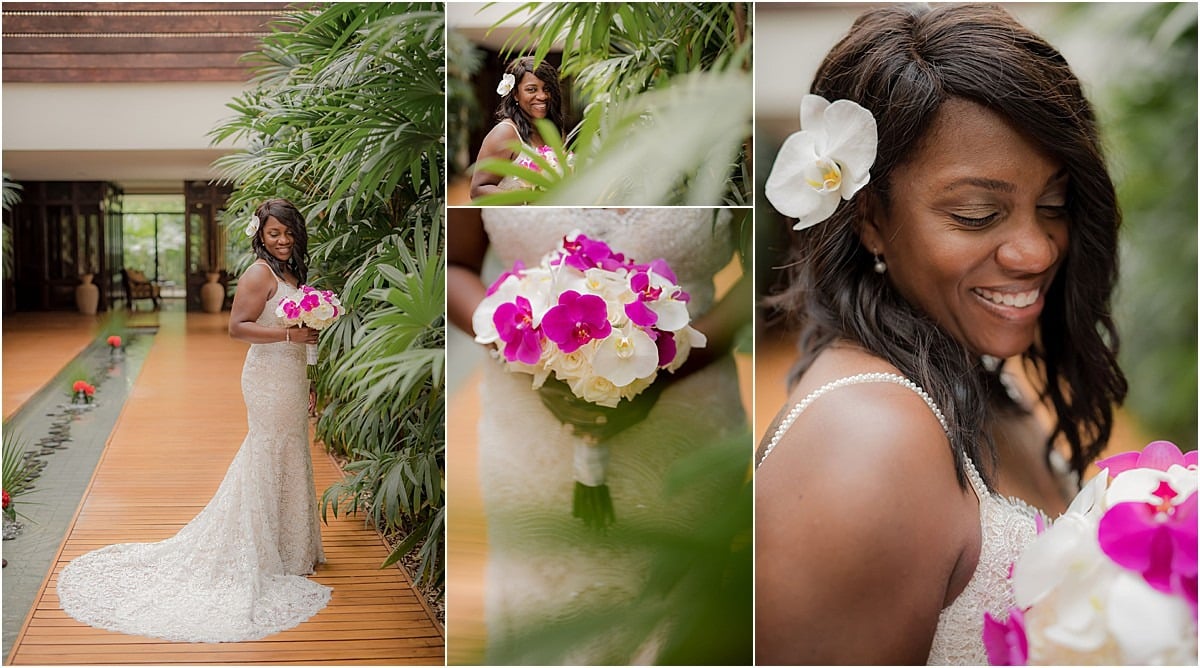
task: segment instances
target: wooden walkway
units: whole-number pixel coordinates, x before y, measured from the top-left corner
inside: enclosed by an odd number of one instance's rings
[[[230,339],[226,332],[227,315],[164,313],[152,348],[58,556],[8,658],[8,664],[315,664],[440,665],[444,663],[444,632],[400,568],[377,569],[389,552],[378,533],[356,518],[333,519],[321,529],[328,562],[312,578],[334,588],[330,604],[311,619],[294,628],[259,641],[231,643],[174,643],[94,629],[71,619],[59,609],[56,594],[57,574],[66,563],[83,552],[116,542],[144,542],[168,538],[194,516],[211,497],[246,433],[246,418],[240,390],[240,369],[247,345]],[[342,474],[318,444],[312,451],[318,494]]]
[[[75,313],[22,313],[3,317],[3,418],[8,419],[39,389],[43,386],[93,340],[104,316],[87,316]]]

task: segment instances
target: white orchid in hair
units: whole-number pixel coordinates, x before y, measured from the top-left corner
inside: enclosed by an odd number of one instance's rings
[[[801,102],[801,131],[792,134],[786,139],[777,156],[765,186],[765,196],[780,213],[798,219],[794,229],[801,230],[824,221],[833,214],[841,200],[849,200],[870,181],[869,171],[876,158],[878,137],[875,119],[869,111],[851,100],[838,100],[831,103],[822,97],[809,94]]]
[[[496,92],[503,97],[507,95],[515,86],[516,82],[515,76],[510,73],[505,73],[497,87]]]
[[[256,234],[260,226],[260,219],[256,214],[251,216],[250,220],[245,229],[245,233],[247,237],[251,237]]]

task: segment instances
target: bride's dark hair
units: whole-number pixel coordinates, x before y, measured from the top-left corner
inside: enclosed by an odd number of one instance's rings
[[[506,69],[506,73],[511,74],[516,78],[513,90],[503,96],[496,112],[496,120],[511,119],[516,125],[522,141],[530,144],[534,129],[531,121],[520,108],[517,101],[517,87],[526,73],[531,73],[542,81],[550,97],[547,112],[547,120],[551,121],[562,137],[565,133],[559,75],[557,68],[546,60],[542,60],[535,68],[533,56],[525,56],[513,60]]]
[[[1110,312],[1110,300],[1117,274],[1117,230],[1121,221],[1115,194],[1101,151],[1093,112],[1066,60],[1052,47],[996,6],[960,5],[931,8],[900,6],[867,11],[827,56],[816,73],[811,92],[830,100],[851,99],[873,113],[880,136],[869,185],[852,200],[842,202],[829,221],[794,234],[785,290],[767,301],[799,322],[801,359],[793,377],[801,376],[819,351],[840,339],[856,342],[890,363],[929,392],[945,414],[961,485],[966,486],[964,456],[971,456],[989,485],[994,484],[995,451],[987,426],[988,414],[1007,403],[997,377],[923,312],[908,303],[873,269],[874,259],[860,241],[857,228],[872,207],[888,207],[892,172],[915,154],[942,103],[951,98],[967,99],[1003,116],[1062,164],[1069,174],[1067,206],[1070,233],[1068,251],[1046,296],[1037,339],[1022,357],[1038,392],[1054,406],[1056,422],[1046,445],[1046,455],[1059,435],[1070,445],[1072,469],[1081,472],[1104,448],[1111,434],[1113,406],[1122,402],[1128,386],[1117,362],[1118,338]]]
[[[256,257],[264,260],[278,276],[283,276],[286,270],[295,275],[300,285],[307,281],[307,263],[309,258],[307,250],[308,237],[304,218],[297,208],[290,201],[280,198],[265,201],[257,207],[254,213],[259,219],[260,225],[252,240],[252,247]],[[273,217],[286,226],[293,236],[292,254],[286,264],[274,257],[266,248],[263,241],[264,230],[268,217]]]

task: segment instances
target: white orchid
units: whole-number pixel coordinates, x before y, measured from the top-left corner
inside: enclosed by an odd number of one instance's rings
[[[497,87],[496,91],[501,97],[505,96],[515,87],[516,81],[515,76],[510,73],[505,73]]]
[[[614,330],[610,336],[599,343],[592,361],[596,373],[618,387],[627,385],[636,379],[654,374],[658,366],[659,352],[654,340],[640,328],[630,323],[620,330]]]
[[[869,111],[851,100],[838,100],[832,103],[817,95],[806,95],[801,102],[801,130],[788,137],[781,148],[765,186],[766,197],[779,212],[798,220],[793,229],[801,230],[824,221],[833,214],[841,200],[849,200],[870,181],[869,171],[876,158],[878,139],[875,119]]]
[[[251,237],[256,234],[260,226],[260,218],[256,215],[252,215],[245,229],[245,233],[247,237]]]

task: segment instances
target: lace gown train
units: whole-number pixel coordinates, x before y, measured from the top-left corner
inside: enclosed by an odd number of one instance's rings
[[[653,552],[645,546],[588,531],[572,514],[574,436],[543,405],[528,376],[505,372],[498,364],[486,364],[481,385],[482,414],[479,425],[480,470],[489,541],[485,579],[485,614],[489,644],[488,662],[544,663],[536,647],[521,648],[513,655],[511,643],[520,633],[545,629],[547,624],[575,622],[603,608],[631,602],[644,592]],[[687,532],[705,520],[698,516],[708,489],[693,489],[690,496],[667,498],[663,481],[670,467],[696,448],[737,433],[745,426],[734,361],[729,356],[667,387],[646,419],[609,440],[610,458],[607,477],[618,525],[644,527],[653,532]],[[727,264],[732,254],[727,216],[714,220],[711,210],[681,209],[631,210],[623,214],[604,209],[485,209],[484,221],[491,245],[507,269],[516,259],[533,265],[569,232],[578,230],[641,262],[664,257],[692,297],[693,318],[708,309],[714,298],[713,275]],[[653,661],[656,650],[653,640],[632,652],[626,639],[629,625],[611,624],[600,641],[574,643],[568,653],[553,660],[566,664],[615,664]],[[498,655],[496,648],[508,643],[507,651]]]
[[[213,498],[202,511],[173,537],[157,543],[132,543],[107,546],[74,559],[59,575],[58,594],[62,609],[79,621],[108,630],[175,641],[224,642],[257,639],[298,625],[325,606],[332,590],[304,577],[323,561],[309,448],[304,347],[287,343],[251,344],[240,379],[249,421],[248,433]],[[297,291],[279,280],[276,294],[269,300],[256,323],[271,327],[285,326],[274,312],[280,298]]]

